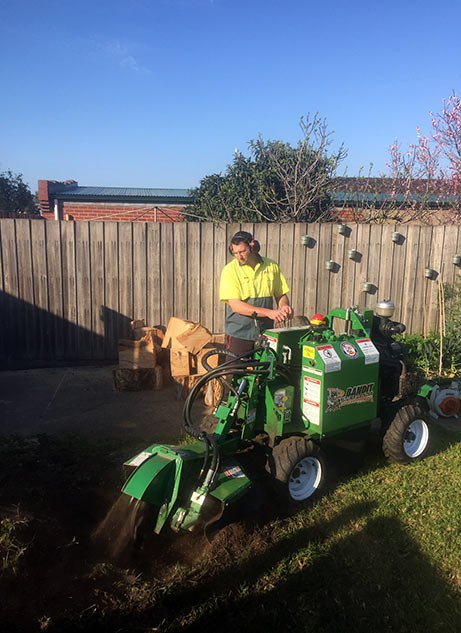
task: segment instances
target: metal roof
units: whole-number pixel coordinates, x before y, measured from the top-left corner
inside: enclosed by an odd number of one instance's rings
[[[76,186],[52,192],[52,197],[59,200],[66,201],[116,201],[125,202],[156,203],[160,202],[169,203],[177,202],[182,203],[187,203],[191,201],[191,196],[188,189],[133,188],[107,187]]]
[[[435,205],[452,204],[460,201],[461,196],[457,195],[425,194],[400,194],[392,195],[388,193],[356,192],[349,192],[333,191],[328,194],[334,203],[347,203],[351,204],[382,203],[380,204],[391,203],[401,204],[412,201],[416,202],[424,200],[430,205]]]
[[[77,186],[78,187],[57,192],[57,195],[76,196],[93,196],[97,197],[101,196],[108,197],[143,197],[150,198],[154,197],[167,198],[190,197],[189,189],[139,188],[105,187]]]

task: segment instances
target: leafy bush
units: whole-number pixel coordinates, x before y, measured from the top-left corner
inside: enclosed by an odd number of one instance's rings
[[[410,365],[422,370],[426,378],[439,375],[440,351],[440,334],[435,332],[430,332],[428,336],[424,337],[420,334],[409,334],[398,338],[405,346],[408,353]],[[461,376],[461,330],[451,328],[442,338],[442,377],[452,377]]]
[[[447,329],[457,333],[461,332],[461,278],[458,277],[453,285],[448,284],[444,284],[445,309],[446,313]]]

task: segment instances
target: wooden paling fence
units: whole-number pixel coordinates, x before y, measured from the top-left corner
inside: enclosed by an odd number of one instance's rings
[[[22,219],[0,219],[0,360],[5,367],[20,362],[104,360],[116,358],[117,339],[128,335],[130,319],[144,319],[147,325],[166,325],[171,315],[198,321],[213,332],[224,331],[224,307],[218,299],[220,269],[230,260],[228,244],[236,230],[249,230],[261,244],[261,254],[278,261],[291,289],[290,296],[296,314],[326,313],[331,307],[353,305],[373,307],[377,299],[392,298],[397,308],[394,318],[407,324],[407,331],[425,333],[439,327],[438,289],[441,280],[453,285],[461,269],[453,264],[453,257],[461,251],[459,226],[449,225],[433,226],[349,224],[345,235],[339,233],[337,224],[237,224],[217,226],[211,223],[143,223],[34,221]],[[428,266],[439,274],[435,280],[425,277]],[[326,261],[333,262],[331,272],[326,267]],[[395,231],[401,236],[393,242]],[[369,292],[363,290],[367,281]]]

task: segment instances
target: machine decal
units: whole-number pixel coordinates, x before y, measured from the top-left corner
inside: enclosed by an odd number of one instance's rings
[[[303,397],[306,401],[310,401],[316,403],[320,403],[321,391],[321,381],[317,379],[311,378],[307,376],[304,376],[304,388]]]
[[[139,466],[145,461],[149,458],[152,457],[152,453],[144,451],[143,451],[131,460],[128,465],[137,467]]]
[[[304,398],[303,401],[303,416],[308,419],[311,424],[320,425],[320,404],[308,400]]]
[[[373,401],[373,396],[375,383],[369,383],[367,384],[358,385],[348,387],[344,390],[339,388],[328,388],[327,403],[327,412],[331,411],[335,411],[346,405],[364,403]]]
[[[310,346],[305,346],[307,345],[303,346],[303,356],[310,359],[314,359],[315,357],[315,348]]]
[[[274,400],[274,404],[279,410],[283,415],[283,419],[284,423],[290,423],[292,415],[293,395],[292,390],[281,388],[276,391],[273,396]]]
[[[316,347],[316,350],[324,364],[324,369],[325,373],[328,373],[338,371],[341,369],[341,360],[337,353],[331,344]]]
[[[245,476],[242,470],[237,466],[233,466],[233,467],[222,470],[227,478],[238,478],[245,477]]]
[[[347,342],[342,342],[341,345],[341,351],[347,356],[352,359],[353,359],[357,358],[358,354],[358,352],[354,346],[351,343]]]
[[[268,342],[269,347],[275,351],[277,351],[277,339],[276,337],[268,336],[267,334],[263,336]]]
[[[308,372],[315,375],[322,376],[323,374],[323,372],[321,370],[303,365],[302,368],[303,371]]]
[[[379,353],[378,351],[370,339],[357,339],[356,342],[360,348],[365,357],[365,364],[379,363]]]

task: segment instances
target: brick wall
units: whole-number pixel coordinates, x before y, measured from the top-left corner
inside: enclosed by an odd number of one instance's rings
[[[79,221],[87,220],[96,221],[126,221],[131,222],[135,221],[146,222],[175,222],[181,219],[181,212],[187,205],[167,205],[169,204],[150,205],[126,203],[68,202],[67,200],[60,203],[60,215],[61,219]],[[46,217],[54,218],[54,213],[45,214],[41,213]]]
[[[41,215],[46,219],[54,219],[53,196],[52,194],[56,192],[61,192],[75,187],[79,184],[73,180],[69,180],[61,182],[57,181],[38,180],[38,200],[39,202]]]

